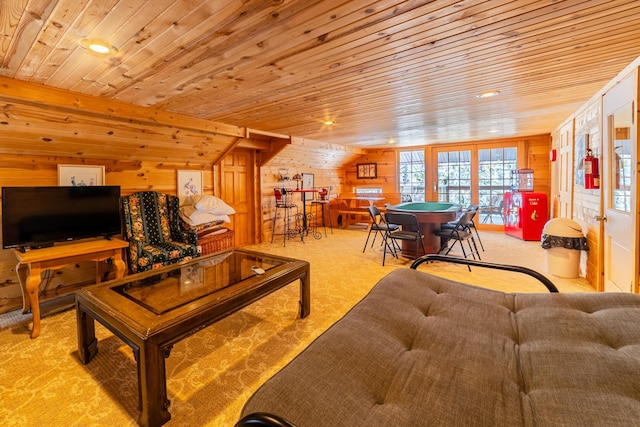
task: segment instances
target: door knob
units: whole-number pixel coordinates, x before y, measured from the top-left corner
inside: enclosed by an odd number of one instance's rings
[[[597,221],[607,222],[607,216],[605,215],[601,216],[596,216],[594,219]]]

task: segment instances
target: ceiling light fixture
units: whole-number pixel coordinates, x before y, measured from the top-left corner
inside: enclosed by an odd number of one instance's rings
[[[82,39],[80,42],[81,46],[94,52],[103,55],[117,52],[117,49],[104,40],[96,39]]]
[[[492,91],[489,91],[478,94],[476,97],[481,99],[488,98],[496,96],[500,94],[500,91],[496,90]]]
[[[334,124],[334,121],[330,120],[326,120],[325,122],[324,120],[324,124],[328,126],[330,126]]]

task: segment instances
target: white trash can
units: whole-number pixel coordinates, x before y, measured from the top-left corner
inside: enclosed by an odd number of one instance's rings
[[[566,278],[575,278],[579,277],[579,272],[581,253],[582,250],[588,250],[587,242],[580,225],[576,222],[567,218],[555,218],[548,221],[543,228],[541,239],[541,246],[547,250],[547,271],[556,276]]]

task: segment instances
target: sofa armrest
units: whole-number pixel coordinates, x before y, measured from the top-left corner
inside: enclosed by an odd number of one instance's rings
[[[440,261],[465,265],[497,269],[525,274],[531,276],[539,281],[551,292],[559,292],[555,285],[546,277],[534,270],[525,267],[513,265],[488,262],[461,258],[449,255],[427,254],[417,259],[411,264],[410,268],[415,270],[421,264],[431,261]]]

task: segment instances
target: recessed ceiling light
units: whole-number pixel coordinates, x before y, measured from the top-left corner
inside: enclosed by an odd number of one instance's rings
[[[490,91],[481,93],[475,96],[478,98],[482,98],[480,99],[487,98],[488,98],[496,96],[500,94],[500,91],[494,90],[496,91]]]
[[[97,39],[83,39],[80,43],[82,46],[96,53],[101,54],[106,54],[113,53],[117,52],[117,49],[107,42],[103,40]]]
[[[89,45],[89,49],[90,49],[95,52],[105,54],[109,52],[110,50],[110,48],[101,44],[93,43]]]
[[[334,124],[334,121],[330,120],[326,120],[325,122],[324,120],[324,124],[328,126],[330,126]]]
[[[395,142],[393,138],[389,138],[388,143],[390,144],[394,144]]]

